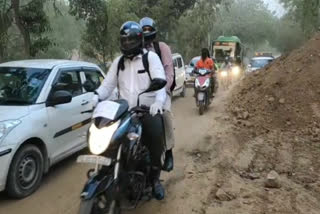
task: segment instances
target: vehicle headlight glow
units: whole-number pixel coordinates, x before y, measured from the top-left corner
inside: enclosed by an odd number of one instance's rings
[[[228,72],[226,71],[222,71],[221,74],[222,77],[227,77],[228,76]]]
[[[99,155],[106,151],[109,146],[111,142],[112,137],[115,132],[119,126],[120,125],[120,121],[117,121],[117,122],[109,126],[99,129],[94,125],[96,124],[92,124],[89,130],[90,133],[89,138],[89,148],[92,154],[97,155]]]
[[[22,122],[19,120],[10,120],[6,121],[0,122],[0,141],[14,128]]]
[[[236,67],[233,67],[232,70],[233,75],[239,75],[240,71],[240,69],[237,65]]]

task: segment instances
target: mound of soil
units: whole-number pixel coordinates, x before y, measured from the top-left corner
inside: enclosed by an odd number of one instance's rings
[[[229,106],[238,123],[241,124],[241,120],[247,120],[251,121],[242,124],[253,128],[255,132],[259,134],[273,130],[292,131],[315,142],[320,142],[320,60],[320,33],[306,43],[303,47],[294,51],[290,54],[282,57],[276,60],[266,68],[249,75],[234,89],[232,98]]]
[[[267,67],[247,76],[233,88],[227,107],[229,113],[232,117],[235,136],[243,148],[242,154],[236,161],[241,163],[241,159],[248,160],[248,167],[242,168],[243,172],[239,174],[246,180],[246,189],[257,189],[256,193],[252,194],[254,205],[260,209],[259,213],[320,213],[320,158],[320,33],[310,40],[302,47],[276,60]],[[282,186],[275,190],[266,188],[264,194],[262,189],[264,180],[271,171],[276,171],[279,175],[280,182]],[[252,181],[258,174],[262,178]]]

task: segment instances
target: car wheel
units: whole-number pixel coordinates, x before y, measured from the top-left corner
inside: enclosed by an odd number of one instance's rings
[[[182,96],[180,97],[185,97],[186,95],[186,83],[184,83],[182,91],[180,95]]]
[[[44,166],[44,160],[43,155],[38,147],[31,145],[26,145],[19,149],[15,155],[12,161],[9,172],[7,182],[7,189],[8,195],[14,198],[22,198],[26,197],[30,195],[37,190],[40,185],[43,176]]]

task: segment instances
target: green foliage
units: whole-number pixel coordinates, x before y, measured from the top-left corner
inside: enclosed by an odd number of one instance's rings
[[[49,3],[46,4],[46,9],[45,11],[48,15],[51,28],[51,31],[47,32],[46,35],[52,42],[52,45],[45,51],[39,52],[36,57],[45,58],[68,59],[72,58],[73,54],[80,51],[81,36],[85,30],[85,24],[83,20],[77,20],[69,14],[69,8],[67,4],[63,1],[60,2],[57,2],[55,6],[53,4]]]
[[[289,17],[290,15],[293,19],[293,20],[300,24],[300,25],[303,30],[306,37],[307,38],[309,38],[312,34],[318,30],[319,26],[319,22],[320,16],[319,12],[320,8],[320,0],[280,0],[288,10],[289,12]]]

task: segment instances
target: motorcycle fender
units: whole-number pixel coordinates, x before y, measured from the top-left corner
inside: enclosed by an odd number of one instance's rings
[[[199,102],[203,102],[205,99],[205,93],[203,92],[199,92],[197,95],[198,100]]]
[[[88,180],[84,187],[82,192],[81,195],[82,200],[89,200],[93,198],[100,193],[106,191],[114,184],[114,179],[113,181],[112,176],[103,176],[103,178],[101,179],[97,179],[102,176],[100,175],[96,175]]]

